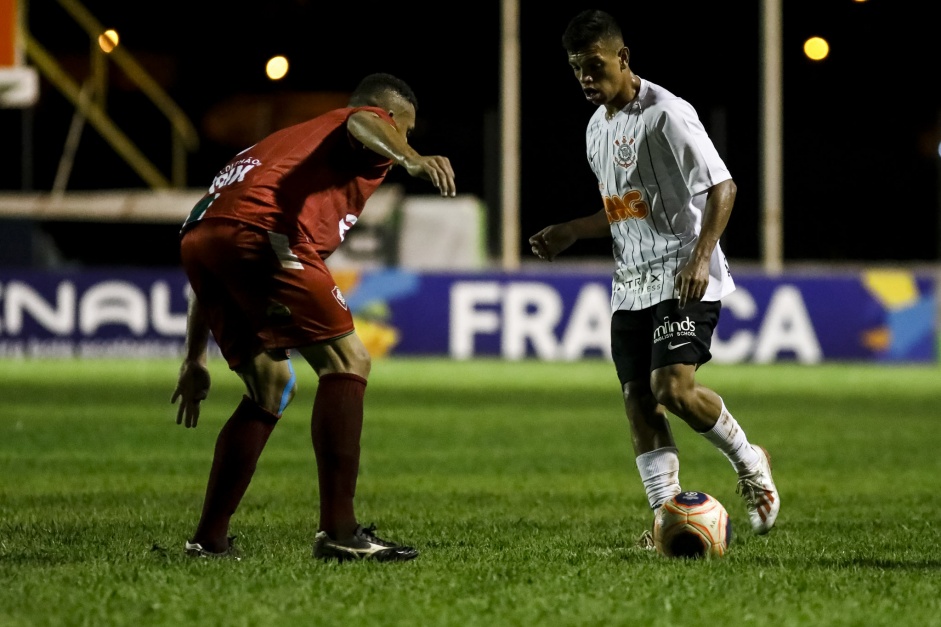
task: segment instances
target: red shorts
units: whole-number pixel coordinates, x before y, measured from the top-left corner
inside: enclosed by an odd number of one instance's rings
[[[310,243],[289,242],[286,236],[268,232],[253,226],[226,219],[205,219],[190,228],[181,238],[181,260],[189,281],[206,316],[213,336],[230,368],[234,369],[265,350],[296,348],[346,335],[354,331],[352,315],[328,268]]]

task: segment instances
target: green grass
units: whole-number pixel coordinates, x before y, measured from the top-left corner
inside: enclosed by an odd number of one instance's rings
[[[239,381],[218,361],[212,362],[214,386],[197,430],[175,425],[175,407],[169,404],[178,364],[168,361],[0,361],[0,625],[535,625],[941,625],[941,506],[934,502],[941,466],[941,368],[934,366],[825,365],[706,366],[699,380],[720,392],[753,441],[771,450],[783,505],[777,528],[766,537],[751,536],[730,464],[702,438],[674,419],[684,488],[710,492],[727,505],[736,532],[728,556],[714,561],[666,560],[632,546],[651,520],[634,462],[613,366],[602,361],[560,363],[384,359],[376,361],[368,390],[357,512],[363,523],[377,522],[379,534],[416,545],[423,554],[409,564],[324,564],[310,559],[310,546],[317,518],[315,468],[309,437],[309,412],[316,386],[313,375],[302,371],[299,394],[274,433],[233,526],[245,558],[240,562],[186,559],[180,549],[197,521],[215,436],[242,394]]]

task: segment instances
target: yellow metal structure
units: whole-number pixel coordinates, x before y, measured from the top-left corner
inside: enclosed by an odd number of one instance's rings
[[[72,79],[56,60],[30,33],[22,20],[20,36],[27,56],[36,66],[42,75],[75,106],[78,111],[101,135],[105,140],[152,189],[186,188],[186,164],[187,154],[196,150],[199,144],[198,134],[187,116],[164,90],[123,46],[118,45],[107,54],[98,45],[99,38],[105,31],[104,27],[78,0],[55,0],[87,34],[90,40],[90,65],[92,72],[91,84],[81,85]],[[172,150],[171,175],[167,178],[113,121],[106,111],[105,86],[106,68],[108,61],[113,61],[155,106],[160,113],[169,121]]]

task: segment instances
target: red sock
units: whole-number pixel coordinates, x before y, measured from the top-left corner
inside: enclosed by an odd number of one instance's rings
[[[228,548],[228,532],[230,519],[236,510],[255,472],[257,461],[279,418],[261,407],[245,395],[240,404],[221,430],[217,439],[201,517],[193,539],[209,551],[218,552]]]
[[[320,498],[320,530],[326,531],[334,539],[342,540],[348,538],[356,528],[357,523],[354,511],[354,499],[360,459],[360,442],[362,430],[364,397],[367,380],[357,375],[346,373],[334,373],[321,376],[313,407],[311,425],[311,435],[317,461]]]

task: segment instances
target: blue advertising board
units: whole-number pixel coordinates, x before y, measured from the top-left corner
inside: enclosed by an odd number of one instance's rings
[[[334,275],[355,318],[358,332],[373,355],[428,355],[467,359],[477,357],[516,359],[571,360],[594,357],[609,358],[610,277],[602,273],[573,271],[442,273],[383,269],[366,271],[334,270]],[[835,360],[902,362],[927,362],[937,360],[936,277],[904,271],[876,269],[854,273],[819,275],[736,275],[737,290],[725,299],[713,345],[714,361],[722,363],[819,362]],[[72,271],[0,271],[0,357],[69,357],[180,356],[185,332],[187,283],[180,270],[85,269]]]

